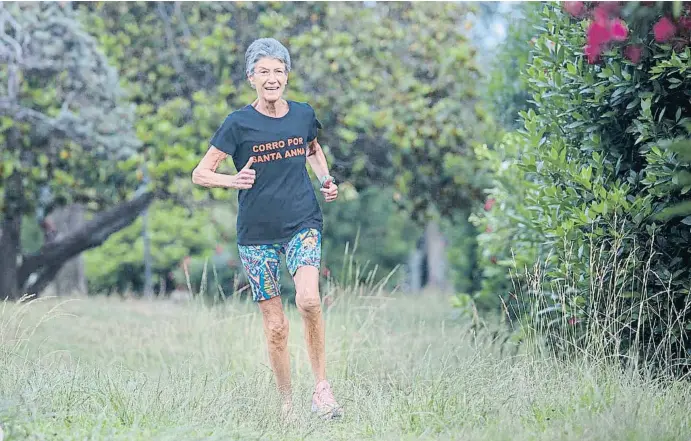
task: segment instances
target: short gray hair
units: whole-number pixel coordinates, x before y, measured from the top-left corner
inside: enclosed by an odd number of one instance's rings
[[[252,75],[256,64],[259,60],[266,57],[278,59],[284,63],[287,72],[290,72],[291,66],[290,55],[286,47],[274,38],[261,38],[254,41],[247,49],[245,54],[246,72],[247,76]]]

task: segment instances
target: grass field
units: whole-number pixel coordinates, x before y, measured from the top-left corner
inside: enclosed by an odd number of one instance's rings
[[[350,297],[335,301],[326,314],[328,371],[334,390],[347,412],[341,421],[324,422],[309,414],[312,380],[297,311],[289,310],[297,423],[284,428],[276,415],[278,407],[256,305],[237,300],[213,308],[196,303],[154,302],[99,298],[77,299],[42,299],[25,305],[5,304],[0,317],[0,422],[7,440],[459,440],[691,440],[691,385],[687,382],[661,384],[599,365],[559,364],[546,358],[524,355],[502,355],[499,346],[486,335],[474,335],[442,296]]]

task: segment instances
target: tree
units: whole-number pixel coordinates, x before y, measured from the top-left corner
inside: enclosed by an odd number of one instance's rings
[[[406,213],[424,223],[431,212],[445,214],[467,206],[481,197],[478,173],[471,144],[484,136],[485,127],[492,127],[482,107],[483,98],[478,91],[479,72],[474,63],[475,49],[459,30],[469,7],[462,4],[377,4],[363,8],[360,4],[292,3],[102,3],[81,3],[82,22],[98,40],[122,79],[129,99],[137,105],[137,132],[143,144],[148,172],[157,188],[190,209],[208,208],[213,201],[226,201],[233,192],[193,188],[188,175],[208,146],[208,140],[227,113],[254,100],[254,92],[246,83],[243,52],[253,39],[270,35],[285,43],[291,52],[294,70],[289,81],[287,97],[312,103],[325,127],[320,136],[338,182],[361,191],[370,187],[398,187],[396,201]],[[232,167],[224,165],[224,171],[232,171]]]
[[[139,133],[145,144],[152,179],[168,189],[200,195],[208,190],[192,189],[185,174],[208,145],[208,139],[228,111],[251,102],[254,91],[246,85],[243,52],[252,40],[263,36],[275,36],[290,48],[295,69],[287,91],[289,98],[312,102],[325,126],[323,137],[339,181],[350,181],[359,189],[372,185],[397,185],[404,205],[417,217],[433,205],[443,214],[479,196],[466,176],[474,176],[471,143],[482,138],[488,120],[477,86],[481,76],[474,63],[475,51],[460,29],[469,8],[462,4],[442,4],[376,5],[364,8],[349,4],[279,4],[91,3],[81,6],[87,27],[99,40],[127,83],[128,97],[138,105]]]
[[[359,189],[372,185],[394,185],[401,196],[399,203],[414,218],[422,221],[431,213],[447,215],[481,197],[474,173],[476,165],[471,146],[492,125],[483,108],[477,85],[480,81],[479,70],[474,62],[475,50],[462,32],[462,22],[468,11],[467,5],[453,3],[437,4],[416,3],[401,5],[388,3],[365,8],[348,4],[329,4],[321,26],[315,26],[308,32],[288,39],[300,66],[309,66],[300,82],[312,96],[328,130],[324,138],[338,173],[343,174]],[[279,28],[280,36],[288,32],[290,27]]]
[[[123,171],[135,158],[140,145],[132,130],[133,111],[123,104],[116,74],[96,45],[96,41],[83,31],[70,7],[56,3],[25,4],[4,2],[0,7],[0,55],[7,68],[0,71],[0,141],[6,146],[1,153],[0,181],[2,217],[2,235],[0,239],[0,296],[14,298],[25,293],[39,293],[52,279],[65,261],[85,250],[99,245],[112,233],[128,225],[153,198],[152,193],[143,191],[130,200],[114,206],[114,202],[127,196],[133,180]],[[45,243],[38,252],[22,256],[20,234],[23,215],[33,215],[41,222],[54,207],[67,205],[74,202],[83,203],[100,212],[81,229],[60,239]]]
[[[493,159],[507,162],[510,174],[497,181],[494,196],[503,204],[488,212],[477,212],[478,224],[491,230],[481,239],[506,258],[515,255],[541,265],[545,280],[517,287],[524,293],[538,286],[553,296],[524,297],[538,320],[545,324],[551,341],[558,349],[571,350],[572,336],[576,336],[576,344],[588,343],[582,336],[605,321],[608,339],[601,347],[618,356],[636,349],[644,360],[680,373],[689,368],[687,351],[691,344],[691,322],[690,219],[682,213],[667,217],[668,209],[689,201],[690,185],[679,180],[690,175],[688,159],[679,154],[691,135],[691,111],[687,92],[691,83],[688,12],[673,4],[597,3],[589,6],[580,2],[566,3],[563,8],[553,5],[543,6],[541,31],[532,50],[532,61],[525,72],[535,107],[520,114],[523,128],[506,139],[508,159],[495,154]],[[558,283],[569,287],[556,293]]]

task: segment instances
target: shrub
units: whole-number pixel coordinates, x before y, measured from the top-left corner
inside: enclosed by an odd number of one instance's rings
[[[690,164],[678,153],[688,146],[691,116],[691,80],[688,18],[688,8],[683,10],[671,4],[655,4],[651,6],[586,3],[579,7],[548,5],[541,11],[541,33],[536,37],[531,62],[524,74],[533,98],[533,108],[521,113],[523,128],[505,140],[511,173],[498,171],[494,198],[505,203],[497,214],[476,213],[475,223],[489,223],[496,233],[481,238],[487,250],[506,260],[512,249],[519,265],[544,263],[544,282],[536,291],[525,279],[518,292],[542,294],[524,297],[536,319],[543,321],[556,348],[565,349],[563,337],[570,334],[575,345],[586,343],[582,337],[592,323],[606,323],[617,344],[606,349],[622,354],[634,349],[647,359],[664,360],[667,367],[690,366],[687,350],[691,336],[690,286],[691,234],[688,216],[669,214],[669,208],[689,200],[690,184],[682,185]],[[506,283],[505,271],[493,276],[484,284]],[[663,25],[668,22],[676,29],[672,37]],[[500,161],[500,152],[488,154],[489,160]]]
[[[487,199],[481,210],[471,215],[470,220],[480,232],[477,238],[478,244],[478,266],[481,272],[481,281],[479,289],[474,295],[475,303],[482,309],[492,308],[500,302],[510,318],[516,318],[521,308],[517,303],[518,298],[514,285],[525,285],[526,271],[537,261],[544,258],[549,249],[541,245],[544,239],[534,223],[526,199],[538,191],[537,186],[523,175],[520,165],[521,160],[529,146],[518,133],[512,132],[506,134],[496,148],[490,148],[486,145],[476,146],[475,153],[488,169],[494,170],[493,187],[487,190]]]
[[[211,255],[216,244],[232,242],[235,235],[233,223],[228,223],[227,219],[234,219],[234,213],[232,209],[216,207],[209,212],[190,211],[169,201],[155,201],[149,209],[149,232],[151,248],[152,268],[156,292],[160,289],[159,281],[166,280],[166,291],[172,290],[175,285],[185,285],[185,279],[177,272],[171,281],[171,271],[187,256],[194,256],[203,259]],[[144,283],[144,244],[142,234],[143,222],[140,217],[128,227],[114,234],[100,247],[87,251],[84,256],[89,289],[91,293],[129,290],[141,293]],[[193,273],[193,277],[201,277],[201,268],[198,273]]]

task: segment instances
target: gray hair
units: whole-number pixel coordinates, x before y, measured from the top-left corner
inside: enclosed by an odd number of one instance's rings
[[[287,72],[290,72],[291,68],[290,54],[286,48],[280,42],[273,38],[261,38],[254,41],[247,49],[245,54],[246,72],[247,76],[252,75],[256,64],[259,60],[266,57],[278,59],[284,63]]]

